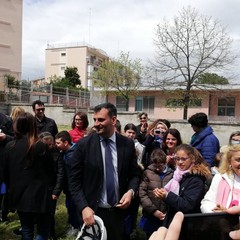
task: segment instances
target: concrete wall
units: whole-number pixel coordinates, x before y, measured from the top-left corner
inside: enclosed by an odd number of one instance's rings
[[[45,112],[46,116],[54,119],[58,125],[68,125],[70,126],[76,109],[66,109],[61,105],[45,105]],[[221,145],[227,145],[230,134],[235,131],[240,131],[240,126],[237,124],[226,122],[209,122],[213,129],[215,134],[219,140]],[[183,142],[189,143],[192,135],[194,133],[192,129],[190,124],[187,123],[187,121],[183,121],[177,120],[179,121],[171,121],[171,127],[179,130],[181,134]],[[127,123],[131,123],[138,124],[137,112],[128,113],[124,112],[118,112],[118,119],[120,120],[122,127],[123,132],[124,127]],[[88,111],[89,125],[89,127],[93,126],[93,111]],[[28,112],[33,113],[31,105],[30,104],[24,106],[20,105]],[[10,104],[8,111],[4,113],[10,114],[12,108],[18,104]],[[154,121],[156,119],[150,119],[150,122]],[[87,111],[83,109],[82,111]]]

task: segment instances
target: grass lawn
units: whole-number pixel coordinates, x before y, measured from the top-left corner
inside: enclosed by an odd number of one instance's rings
[[[70,125],[58,125],[58,130],[59,132],[64,130],[68,131],[72,128],[71,127]]]
[[[65,204],[65,197],[62,193],[58,201],[56,213],[55,217],[56,221],[56,234],[59,240],[72,240],[76,239],[72,237],[66,237],[66,232],[68,231],[69,227],[67,223],[67,214]],[[21,238],[20,236],[16,236],[11,232],[15,229],[17,229],[20,227],[20,223],[18,219],[18,217],[16,213],[10,213],[8,217],[9,221],[6,223],[0,223],[0,239],[3,240],[3,239],[8,240],[20,240]],[[136,236],[131,240],[144,240],[144,235],[142,231],[138,228],[137,227]],[[141,211],[139,211],[139,216],[141,215]]]

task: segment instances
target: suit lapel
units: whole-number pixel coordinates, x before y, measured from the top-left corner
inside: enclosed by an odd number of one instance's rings
[[[92,144],[92,151],[91,155],[93,155],[96,157],[94,158],[98,165],[100,170],[102,173],[102,175],[104,171],[103,166],[103,161],[101,149],[100,138],[96,133],[96,137],[95,135],[94,140],[91,144]]]
[[[123,168],[124,155],[125,151],[123,141],[122,143],[122,139],[117,133],[116,135],[116,142],[117,152],[118,172],[118,177],[121,176],[121,171]]]

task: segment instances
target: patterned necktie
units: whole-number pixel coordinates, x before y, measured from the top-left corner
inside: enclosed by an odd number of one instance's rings
[[[110,145],[110,139],[104,139],[105,145],[105,159],[106,177],[106,185],[107,197],[107,201],[109,205],[113,206],[116,204],[116,200],[115,185],[114,172],[113,159],[111,150]]]

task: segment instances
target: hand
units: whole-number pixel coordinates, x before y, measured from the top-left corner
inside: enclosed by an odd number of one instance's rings
[[[132,196],[133,195],[132,190],[130,190],[126,192],[121,199],[120,198],[119,204],[118,204],[115,206],[122,209],[126,209],[131,204]]]
[[[94,224],[95,222],[94,215],[94,211],[89,207],[85,207],[82,211],[82,218],[84,222],[87,226],[90,226]]]
[[[52,198],[53,200],[57,200],[58,199],[57,195],[54,195],[53,193]]]
[[[174,161],[174,155],[167,155],[166,160],[167,163]]]
[[[156,210],[153,214],[154,216],[160,220],[164,220],[164,219],[166,215],[167,214],[165,214],[162,212],[158,210]]]
[[[149,132],[152,137],[156,136],[155,135],[154,131],[156,130],[154,128],[149,131],[151,132]]]
[[[178,240],[180,234],[182,222],[183,222],[184,216],[182,212],[177,212],[174,217],[168,229],[164,227],[160,227],[157,231],[153,233],[149,239],[150,240]]]
[[[217,206],[211,211],[216,212],[223,212],[227,210],[227,209],[219,204],[215,205]]]
[[[144,133],[147,131],[147,123],[143,123],[141,126],[140,130],[143,134]]]
[[[232,214],[240,214],[240,206],[235,206],[233,207],[232,207],[226,210],[227,213]],[[229,236],[233,239],[240,239],[240,230],[234,230],[236,231],[231,231],[229,234]]]
[[[167,196],[167,192],[164,188],[158,189],[160,188],[155,188],[153,191],[153,193],[156,195],[154,196],[160,199],[165,199]]]
[[[6,138],[6,134],[5,134],[2,132],[0,132],[0,141],[4,141]]]

